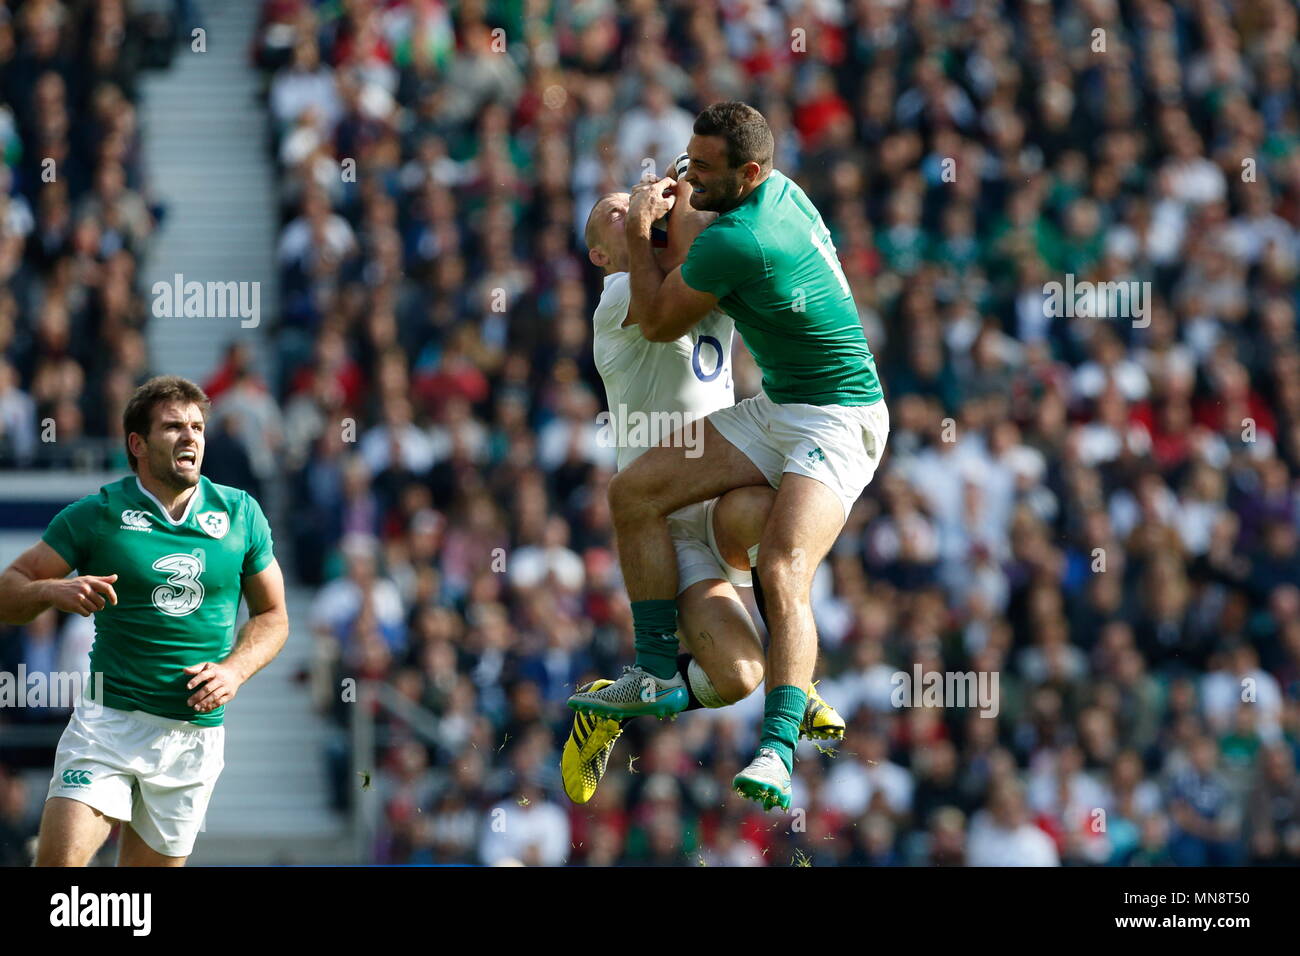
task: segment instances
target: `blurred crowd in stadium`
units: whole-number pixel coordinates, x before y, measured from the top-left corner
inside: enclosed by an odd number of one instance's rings
[[[262,382],[247,345],[235,344],[206,386],[233,427],[224,454],[209,446],[206,475],[250,487],[287,480],[293,573],[320,591],[313,612],[323,707],[344,723],[339,678],[383,680],[436,717],[433,740],[380,713],[384,754],[375,778],[385,813],[374,861],[703,865],[1300,864],[1300,353],[1300,41],[1295,0],[1235,4],[1213,0],[958,0],[928,3],[739,0],[266,2],[254,58],[267,75],[282,206],[277,377]],[[635,183],[648,156],[661,171],[688,140],[696,110],[732,98],[759,107],[777,135],[776,166],[803,186],[829,225],[886,388],[893,423],[887,455],[816,581],[820,690],[850,721],[838,751],[800,745],[791,817],[764,814],[729,791],[761,719],[761,694],[728,709],[629,725],[595,801],[573,808],[560,793],[558,763],[573,685],[632,660],[632,632],[604,494],[614,459],[597,423],[604,393],[592,362],[590,320],[601,277],[586,261],[580,230],[596,198]],[[135,256],[152,225],[126,71],[100,41],[121,3],[87,5],[84,33],[56,25],[78,5],[29,2],[0,32],[10,187],[0,246],[0,440],[9,456],[42,464],[35,423],[46,415],[115,438],[124,396],[148,370]],[[891,675],[922,669],[997,673],[999,712],[893,706]],[[1046,283],[1149,282],[1143,316],[1054,318],[1044,306]],[[63,189],[40,186],[39,156],[75,157]],[[741,346],[735,360],[738,399],[758,391],[759,375]],[[332,763],[340,807],[358,789],[341,752]]]

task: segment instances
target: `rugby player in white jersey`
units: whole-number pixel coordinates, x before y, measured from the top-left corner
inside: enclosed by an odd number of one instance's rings
[[[589,215],[585,235],[590,261],[604,272],[603,291],[594,314],[594,358],[608,395],[610,432],[617,444],[617,467],[621,471],[652,445],[678,443],[688,449],[702,436],[704,416],[735,403],[731,369],[733,319],[717,309],[676,341],[651,343],[629,319],[630,296],[624,218],[630,198],[626,192],[603,195]],[[667,688],[657,687],[641,701],[628,701],[628,709],[659,717],[684,709],[722,707],[745,698],[764,681],[764,651],[757,630],[736,589],[753,586],[758,543],[776,492],[769,487],[755,486],[735,489],[721,497],[691,505],[669,516],[678,565],[679,636],[687,652],[678,656],[678,676]],[[578,712],[562,756],[562,774],[566,794],[576,803],[586,803],[594,794],[626,720]],[[681,181],[677,202],[669,216],[668,243],[656,253],[666,269],[681,264],[694,238],[716,214],[691,209],[688,197],[690,187]],[[844,734],[844,720],[810,687],[800,736],[839,740]],[[614,682],[605,678],[579,688],[579,692],[597,690]],[[755,593],[762,614],[761,586]]]

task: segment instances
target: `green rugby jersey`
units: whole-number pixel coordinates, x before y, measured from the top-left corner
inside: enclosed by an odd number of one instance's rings
[[[175,522],[133,474],[65,507],[51,522],[42,539],[81,574],[119,576],[113,586],[119,600],[95,614],[95,636],[90,659],[91,672],[103,674],[103,705],[211,726],[222,724],[225,706],[200,715],[186,702],[192,694],[183,667],[226,658],[233,646],[243,576],[260,572],[274,560],[270,528],[258,503],[246,492],[201,478],[181,518]]]
[[[738,207],[720,215],[695,240],[682,267],[682,278],[691,288],[718,296],[720,308],[730,316],[762,372],[764,392],[776,403],[871,405],[884,396],[856,307],[828,230],[815,207],[799,186],[775,169]]]

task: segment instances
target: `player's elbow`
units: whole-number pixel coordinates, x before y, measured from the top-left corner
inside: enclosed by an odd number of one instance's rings
[[[28,624],[39,615],[42,607],[29,600],[24,600],[25,590],[33,582],[14,565],[0,574],[0,625],[11,626],[20,626]]]
[[[289,630],[289,619],[286,608],[282,603],[265,610],[261,616],[267,627],[276,635],[282,639],[287,638]]]
[[[24,626],[30,624],[50,606],[42,603],[34,604],[30,602],[0,598],[0,626]]]
[[[289,619],[284,598],[277,599],[269,599],[255,610],[250,607],[250,616],[256,623],[258,631],[270,637],[283,639],[287,637],[289,629]]]
[[[653,315],[648,315],[643,317],[639,325],[643,335],[648,341],[658,343],[672,342],[677,337],[664,321]]]
[[[6,607],[2,599],[0,599],[0,626],[21,626],[29,624],[38,615],[35,613],[21,613],[17,610]]]

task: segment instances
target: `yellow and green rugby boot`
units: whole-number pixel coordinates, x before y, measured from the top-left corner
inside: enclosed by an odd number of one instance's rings
[[[846,723],[842,716],[828,703],[821,697],[816,689],[817,681],[808,689],[808,696],[804,716],[800,728],[800,736],[808,739],[819,740],[843,740],[846,728]]]
[[[574,804],[585,804],[593,797],[608,765],[609,758],[622,731],[623,722],[618,719],[577,712],[574,717],[570,734],[563,748],[561,764],[563,786],[566,794]],[[584,693],[601,689],[615,682],[602,678],[579,687],[576,692]]]

